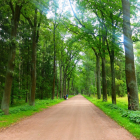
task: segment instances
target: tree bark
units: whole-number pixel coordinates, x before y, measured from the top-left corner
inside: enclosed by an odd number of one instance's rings
[[[55,62],[56,62],[55,58],[56,60],[56,54],[55,41],[55,23],[54,25],[53,33],[53,37],[54,49],[54,63],[53,76],[53,82],[52,95],[52,99],[54,99],[55,93],[55,76],[56,66]]]
[[[94,71],[95,81],[94,85],[95,83],[95,87],[97,87],[97,73],[95,69]],[[94,98],[96,93],[94,90]],[[100,87],[100,89],[101,89],[101,88]]]
[[[68,78],[68,89],[67,93],[69,96],[69,88],[70,78]]]
[[[11,93],[11,105],[15,104],[14,103],[14,84],[13,82]],[[14,81],[14,78],[13,79]]]
[[[101,97],[101,92],[100,79],[100,58],[98,54],[96,54],[96,67],[97,81],[97,96],[99,100]]]
[[[112,104],[116,104],[116,97],[115,82],[115,76],[114,61],[114,49],[115,45],[114,47],[115,43],[115,30],[113,26],[114,24],[112,21],[112,29],[113,27],[112,31],[113,29],[112,34],[112,45],[110,53],[110,58],[111,72],[111,80],[112,78],[111,83],[111,88],[112,90],[111,89],[112,93]]]
[[[130,4],[129,0],[122,0],[123,14],[123,30],[124,38],[125,54],[125,71],[126,75],[127,89],[129,100],[128,100],[130,107],[129,105],[129,109],[133,110],[137,110],[139,109],[139,105],[138,92],[136,79],[135,72],[134,57],[133,48],[133,44],[131,36],[132,36],[132,33],[130,25]]]
[[[36,85],[36,48],[37,44],[36,39],[37,25],[37,8],[35,8],[34,23],[33,29],[31,30],[33,30],[32,33],[32,60],[31,75],[31,92],[29,104],[32,106],[36,105],[35,104],[35,99]]]
[[[11,2],[9,2],[10,8],[11,6],[12,14],[12,19],[11,24],[12,28],[11,33],[11,44],[10,49],[8,62],[6,75],[5,80],[5,85],[2,101],[1,105],[1,109],[4,111],[5,115],[9,114],[9,107],[10,97],[12,84],[14,71],[14,63],[16,52],[16,38],[18,26],[19,21],[20,17],[20,13],[22,6],[20,6],[20,5],[16,3],[15,10]]]
[[[65,84],[64,75],[64,71],[65,67],[63,63],[63,98],[65,94]]]
[[[103,57],[102,60],[102,81],[103,95],[103,101],[107,101],[107,90],[106,85],[107,87],[106,82],[106,77],[105,64],[105,57]]]
[[[45,98],[44,97],[44,80],[40,80],[41,82],[41,86],[40,84],[41,91],[40,89],[41,93],[40,92],[41,95],[41,99]],[[45,63],[44,62],[44,51],[43,54],[43,59],[42,57],[43,61],[42,63],[44,64],[42,64],[41,73],[42,77],[46,77],[44,75],[44,70],[45,72],[44,67]],[[40,65],[41,65],[41,64],[40,63]]]
[[[59,63],[60,71],[60,98],[62,98],[62,63],[60,59],[60,65]]]
[[[116,104],[116,98],[115,85],[115,75],[114,62],[114,50],[112,50],[110,59],[111,67],[111,75],[112,81],[111,79],[112,83],[112,88],[111,86],[112,90],[112,104]]]
[[[103,49],[102,60],[102,81],[103,95],[103,101],[107,101],[107,88],[106,75],[105,61],[105,49]],[[105,46],[105,40],[106,36],[104,35],[102,38],[102,47]],[[102,28],[103,30],[103,27]]]
[[[57,99],[58,99],[59,87],[59,80],[57,78]]]
[[[64,92],[63,90],[65,96],[66,94],[66,73],[64,73],[64,86],[63,84],[64,88]]]
[[[21,60],[19,63],[19,93],[21,89]],[[19,49],[19,55],[20,59],[21,57],[20,54],[21,56],[20,48]]]
[[[74,90],[74,78],[72,78],[72,86],[71,84],[72,88],[73,95],[75,95]]]
[[[29,45],[28,48],[28,54],[27,67],[26,71],[27,73],[27,77],[26,81],[27,81],[26,86],[27,92],[26,90],[26,95],[25,102],[27,103],[28,102],[29,90],[29,78],[28,77],[30,69],[29,66]]]
[[[114,56],[115,42],[115,36],[116,28],[118,24],[118,22],[117,20],[114,27],[114,25],[113,12],[112,14],[111,12],[110,17],[112,21],[112,42],[111,51],[109,51],[110,58],[111,72],[111,79],[112,77],[111,83],[112,81],[111,85],[112,91],[111,89],[112,93],[112,104],[116,104],[116,89],[115,85],[116,87],[115,82],[115,76],[114,61]],[[121,10],[118,16],[119,18],[121,15]]]
[[[112,87],[111,86],[112,89],[112,104],[116,104],[116,97],[115,84],[115,75],[114,62],[114,51],[115,37],[115,29],[113,29],[112,36],[112,45],[110,57],[111,71],[111,75],[112,81],[111,79],[112,82],[112,86],[111,84]]]
[[[59,83],[57,71],[57,61],[56,64],[56,80],[57,92],[57,99],[58,99],[59,87]]]

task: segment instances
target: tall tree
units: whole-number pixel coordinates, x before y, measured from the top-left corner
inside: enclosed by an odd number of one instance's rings
[[[14,71],[14,64],[16,52],[17,43],[16,41],[17,31],[20,18],[21,10],[23,5],[24,4],[19,1],[19,0],[14,3],[10,0],[8,3],[8,4],[10,7],[12,15],[11,22],[11,34],[10,41],[11,39],[10,48],[9,57],[8,62],[6,75],[5,82],[5,87],[4,91],[1,105],[1,109],[3,110],[5,114],[9,114],[9,106],[11,90],[13,77]]]
[[[125,65],[126,81],[127,85],[128,101],[128,106],[129,104],[128,108],[132,110],[138,110],[139,106],[138,92],[136,79],[135,72],[134,57],[133,46],[132,37],[131,39],[132,33],[130,25],[130,1],[128,0],[122,0],[123,14],[123,30],[124,38],[125,54]]]
[[[39,38],[39,30],[41,23],[42,15],[42,11],[39,10],[36,6],[37,5],[31,5],[32,7],[33,12],[32,10],[32,12],[34,16],[33,15],[33,19],[29,17],[32,17],[31,12],[30,15],[27,15],[26,12],[21,14],[26,18],[24,19],[27,19],[29,23],[31,28],[32,28],[32,46],[31,44],[32,50],[32,60],[31,64],[32,62],[31,67],[31,90],[29,103],[30,105],[34,105],[35,104],[35,100],[36,86],[36,55],[37,45]],[[37,15],[38,11],[40,12],[40,17],[38,21],[38,18],[39,16]]]

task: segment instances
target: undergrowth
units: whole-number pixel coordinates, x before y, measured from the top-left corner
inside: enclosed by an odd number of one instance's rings
[[[105,106],[109,108],[114,110],[118,110],[120,112],[122,117],[127,117],[129,120],[134,122],[135,123],[140,124],[140,111],[134,111],[126,110],[122,108],[117,106],[118,105],[110,104],[105,104]]]
[[[37,111],[41,108],[46,108],[50,106],[60,102],[64,100],[62,99],[55,99],[53,100],[36,100],[35,106],[31,106],[27,104],[22,104],[24,105],[9,108],[9,114],[12,114],[10,115],[20,113],[22,111],[26,112],[27,111]],[[0,116],[3,116],[4,114],[2,110],[0,110]]]

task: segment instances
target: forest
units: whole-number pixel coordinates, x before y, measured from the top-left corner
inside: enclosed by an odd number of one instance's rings
[[[1,109],[5,114],[9,114],[9,107],[17,102],[22,102],[27,103],[31,106],[35,106],[35,99],[48,99],[63,98],[64,95],[75,95],[80,93],[91,96],[92,95],[97,96],[98,99],[102,98],[105,103],[110,95],[112,99],[112,104],[117,104],[116,97],[128,96],[128,109],[133,110],[139,110],[139,99],[138,97],[140,90],[140,37],[139,33],[140,29],[140,20],[139,16],[140,8],[140,2],[136,0],[94,0],[29,0],[0,0],[0,81],[0,99]]]

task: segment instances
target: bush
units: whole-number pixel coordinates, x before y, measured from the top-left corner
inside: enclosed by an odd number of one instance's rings
[[[103,105],[106,106],[108,108],[118,110],[121,114],[122,117],[127,117],[129,120],[134,122],[135,123],[140,124],[140,111],[133,111],[125,110],[121,108],[114,104],[107,104]]]
[[[140,124],[140,111],[125,111],[124,113],[123,111],[122,117],[125,117],[130,118],[128,119],[136,123]]]

